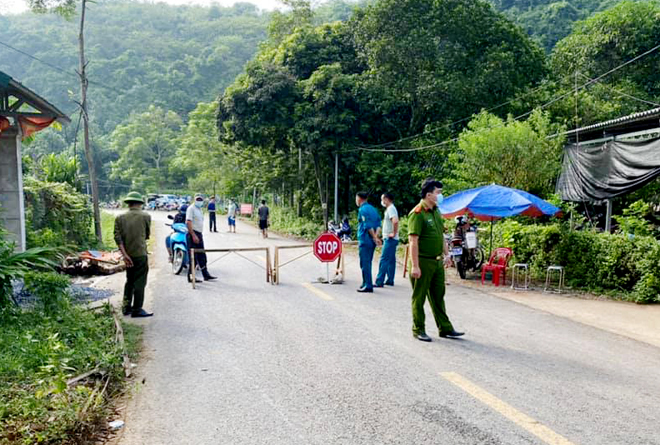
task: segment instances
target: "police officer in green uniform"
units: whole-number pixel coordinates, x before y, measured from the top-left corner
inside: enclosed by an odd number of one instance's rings
[[[465,334],[454,329],[446,313],[444,298],[445,292],[444,260],[447,256],[447,249],[443,233],[443,219],[437,205],[442,201],[442,183],[429,179],[423,183],[421,195],[422,201],[410,212],[408,223],[411,265],[411,281],[413,290],[412,299],[413,335],[420,341],[430,342],[431,338],[425,333],[425,319],[424,304],[427,296],[439,331],[440,337],[458,337]]]
[[[130,209],[115,219],[114,233],[115,241],[122,253],[126,266],[126,283],[124,289],[124,296],[122,308],[124,315],[130,315],[134,317],[148,317],[154,315],[142,309],[149,268],[146,241],[150,235],[151,216],[142,210],[144,201],[141,195],[136,192],[130,192],[124,200]]]

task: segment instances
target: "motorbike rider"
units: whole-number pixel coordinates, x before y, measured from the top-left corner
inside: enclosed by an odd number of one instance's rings
[[[178,213],[174,217],[173,224],[180,223],[185,224],[186,212],[189,205],[185,204],[180,207]],[[169,257],[170,264],[173,260],[173,252],[171,246],[171,242],[170,235],[168,235],[165,240],[165,242]]]

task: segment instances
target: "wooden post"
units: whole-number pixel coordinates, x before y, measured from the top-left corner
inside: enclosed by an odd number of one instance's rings
[[[403,278],[407,277],[406,276],[408,263],[409,255],[409,244],[407,244],[406,247],[404,259]]]
[[[266,277],[267,283],[271,283],[272,285],[271,275],[272,273],[270,261],[270,248],[266,248]]]
[[[195,249],[193,248],[194,249],[190,249],[190,255],[189,268],[190,266],[189,273],[190,278],[191,276],[192,288],[196,290],[196,283],[195,262]]]
[[[276,263],[275,267],[276,275],[276,284],[280,285],[280,276],[279,272],[280,264],[279,251],[279,247],[276,247]]]

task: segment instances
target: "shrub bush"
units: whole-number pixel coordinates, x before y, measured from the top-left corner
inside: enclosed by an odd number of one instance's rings
[[[298,217],[294,209],[283,207],[274,207],[270,209],[270,228],[275,231],[284,234],[302,238],[309,240],[315,239],[324,229],[323,224],[311,221],[307,219]]]
[[[68,290],[70,283],[68,277],[52,272],[30,272],[25,275],[24,279],[25,285],[24,289],[35,298],[39,309],[48,314],[54,314],[69,309],[71,302]]]
[[[494,245],[508,247],[514,250],[514,261],[529,264],[532,277],[541,280],[545,279],[546,268],[551,265],[560,265],[565,268],[566,282],[569,286],[600,292],[615,292],[625,299],[641,303],[660,302],[660,243],[652,237],[631,237],[619,234],[604,234],[589,230],[579,231],[570,230],[565,224],[555,223],[544,225],[524,225],[514,220],[496,222],[494,234]]]
[[[46,182],[27,176],[24,187],[26,206],[26,225],[28,229],[28,247],[42,247],[61,246],[68,243],[82,249],[94,244],[94,238],[91,230],[92,224],[92,212],[86,196],[76,191],[70,184]]]

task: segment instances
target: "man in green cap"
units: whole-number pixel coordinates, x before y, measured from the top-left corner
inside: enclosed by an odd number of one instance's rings
[[[134,317],[149,317],[153,315],[142,308],[149,267],[146,241],[150,235],[151,216],[141,210],[144,203],[143,197],[138,192],[130,192],[124,200],[130,210],[115,219],[114,235],[115,241],[123,256],[126,266],[126,280],[122,310],[124,315],[130,315]]]
[[[438,328],[440,337],[450,338],[462,336],[464,332],[457,332],[453,327],[446,313],[444,298],[445,292],[444,265],[443,259],[447,258],[447,246],[444,240],[443,219],[438,207],[442,200],[442,183],[432,179],[428,179],[423,183],[421,195],[421,202],[410,212],[408,224],[410,246],[412,295],[413,336],[421,341],[430,342],[431,338],[425,333],[425,319],[424,304],[427,296]]]

